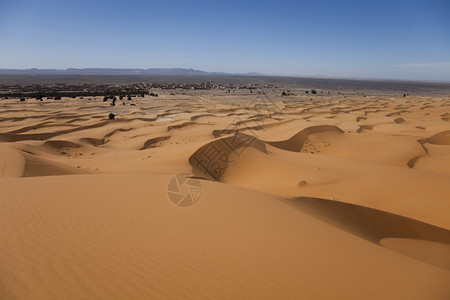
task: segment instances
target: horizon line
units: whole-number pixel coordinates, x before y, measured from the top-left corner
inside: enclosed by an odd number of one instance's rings
[[[143,75],[166,76],[227,76],[240,76],[253,77],[251,76],[274,77],[301,78],[318,79],[364,80],[373,81],[383,80],[388,81],[419,82],[450,83],[450,80],[415,79],[394,78],[376,77],[333,76],[327,75],[311,75],[297,74],[299,75],[277,73],[247,72],[232,73],[220,71],[208,71],[192,68],[168,67],[170,68],[152,67],[148,68],[136,67],[125,67],[121,68],[113,67],[91,67],[81,68],[77,67],[55,68],[38,68],[32,67],[30,68],[0,68],[0,75],[31,75],[33,74],[20,74],[6,73],[9,71],[15,72],[28,71],[68,71],[75,70],[79,71],[88,70],[115,70],[119,71],[134,70],[149,71],[154,70],[165,71],[175,71],[175,70],[195,72],[199,74],[128,74],[105,74],[107,73],[89,74],[66,74],[68,75],[98,75],[115,76],[123,75],[121,76]],[[38,74],[33,75],[65,75],[65,74]]]

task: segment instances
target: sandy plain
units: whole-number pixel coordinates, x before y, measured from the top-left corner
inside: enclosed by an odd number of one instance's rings
[[[134,98],[130,101],[118,101],[114,107],[100,97],[40,101],[9,99],[0,103],[0,299],[55,299],[194,298],[322,298],[449,299],[450,289],[450,95],[408,95],[369,93],[329,94],[324,90],[313,96],[294,90],[294,96],[281,97],[279,91],[267,89],[264,94],[239,91],[235,93],[213,92],[171,94],[160,91],[160,97]],[[107,119],[110,112],[116,115],[114,120]]]

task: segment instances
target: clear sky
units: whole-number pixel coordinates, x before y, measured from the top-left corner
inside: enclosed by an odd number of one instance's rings
[[[375,0],[257,1],[211,1],[167,0],[163,1],[49,0],[0,0],[0,68],[74,68],[97,67],[130,68],[191,68],[209,71],[238,73],[253,72],[286,75],[433,80],[450,81],[450,0]]]

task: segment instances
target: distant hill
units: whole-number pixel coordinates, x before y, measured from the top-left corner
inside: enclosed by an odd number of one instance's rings
[[[114,68],[84,68],[80,69],[76,68],[60,69],[39,69],[33,68],[31,69],[0,69],[0,74],[34,75],[51,75],[53,74],[60,75],[64,74],[69,75],[224,75],[227,73],[215,72],[207,72],[199,70],[178,68],[164,68],[134,69],[130,68],[126,69]]]

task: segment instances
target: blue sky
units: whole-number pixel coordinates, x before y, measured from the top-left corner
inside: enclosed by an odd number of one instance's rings
[[[106,1],[0,0],[0,68],[75,68],[96,67],[134,68],[168,68],[175,67],[238,73],[253,72],[286,75],[430,80],[450,81],[450,0],[333,1],[329,0],[305,1],[171,1]]]

